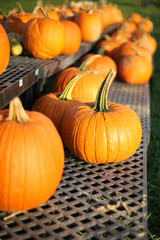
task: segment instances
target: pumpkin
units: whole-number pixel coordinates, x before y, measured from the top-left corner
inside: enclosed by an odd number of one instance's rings
[[[133,22],[137,25],[143,20],[142,16],[138,13],[136,12],[134,12],[130,14],[129,19],[132,23]]]
[[[61,22],[63,24],[65,31],[65,41],[63,49],[61,52],[61,54],[64,54],[71,55],[75,53],[79,50],[81,44],[82,38],[82,36],[80,28],[75,22],[65,19],[62,19]]]
[[[137,42],[138,45],[144,48],[153,56],[155,53],[157,49],[157,42],[155,38],[150,34],[149,33],[145,33],[141,35],[142,36],[138,38],[136,42]]]
[[[143,47],[141,47],[141,45],[135,42],[129,41],[127,42],[126,42],[122,44],[118,47],[113,50],[112,52],[112,56],[115,62],[118,64],[118,63],[123,56],[131,55],[135,55],[135,51],[137,51],[139,56],[140,55],[141,55],[148,59],[151,63],[152,61],[152,55]]]
[[[89,163],[100,163],[102,164],[112,162],[120,162],[125,160],[131,156],[137,149],[141,141],[142,135],[142,126],[139,118],[135,111],[128,107],[124,105],[116,103],[108,102],[107,104],[107,98],[110,85],[115,76],[114,70],[111,70],[102,84],[98,92],[96,100],[91,106],[87,104],[77,108],[73,108],[70,112],[66,113],[62,121],[61,134],[62,139],[65,145],[76,157]]]
[[[80,100],[74,97],[71,97],[71,94],[74,86],[81,76],[87,73],[84,71],[83,71],[74,76],[67,84],[64,89],[61,93],[56,92],[52,93],[49,93],[42,96],[36,100],[32,107],[32,110],[37,111],[42,113],[52,120],[52,121],[55,125],[59,133],[60,133],[61,125],[62,120],[65,113],[72,109],[73,107],[78,106],[83,104]]]
[[[139,30],[145,32],[149,33],[153,31],[154,24],[153,23],[151,19],[147,18],[143,18],[142,20],[138,25]]]
[[[6,32],[1,24],[0,25],[0,76],[3,73],[8,65],[10,57],[10,45],[8,37]]]
[[[121,80],[127,83],[132,84],[143,84],[149,81],[152,75],[153,68],[152,67],[152,63],[146,58],[137,54],[133,55],[131,55],[123,56],[120,60],[118,64],[118,74]]]
[[[116,73],[117,71],[117,66],[115,62],[111,57],[103,55],[103,51],[105,51],[105,47],[101,47],[103,48],[99,49],[98,53],[96,54],[91,55],[90,53],[84,56],[81,60],[83,64],[83,69],[90,70],[92,69],[98,71],[98,73],[102,75],[103,79],[106,77],[110,70],[111,69],[113,69]],[[82,61],[84,57],[84,59],[86,60]]]
[[[56,190],[60,182],[62,176],[64,164],[64,148],[59,134],[51,120],[41,113],[33,111],[25,111],[20,100],[17,96],[9,103],[9,109],[1,110],[0,113],[0,151],[1,155],[0,162],[0,177],[1,181],[0,194],[0,210],[2,211],[13,212],[29,210],[39,206],[50,198]]]
[[[72,91],[71,97],[76,97],[79,99],[83,102],[88,102],[95,101],[95,100],[97,93],[98,90],[103,80],[103,77],[99,74],[98,74],[93,70],[91,71],[86,71],[86,74],[83,75],[75,85]],[[78,73],[85,70],[80,69],[82,68],[80,67],[78,68],[74,67],[70,67],[61,71],[57,76],[53,83],[52,91],[61,93],[64,89],[66,85],[70,80],[70,79]]]
[[[75,21],[79,26],[81,30],[82,36],[82,41],[86,41],[91,42],[97,41],[100,37],[102,32],[102,20],[100,16],[92,11],[91,9],[89,12],[83,11],[80,12],[77,16],[75,20]]]
[[[33,57],[43,59],[49,59],[53,58],[61,53],[64,47],[65,39],[65,30],[63,24],[59,21],[54,19],[50,19],[46,16],[45,18],[34,18],[29,21],[25,26],[22,39],[23,41],[24,49],[32,55]],[[46,13],[42,10],[45,15]]]
[[[120,43],[118,43],[115,39],[113,40],[110,36],[106,34],[105,36],[104,34],[104,39],[99,41],[96,46],[96,50],[99,51],[99,49],[102,49],[100,48],[105,47],[104,51],[105,50],[103,54],[108,56],[112,57],[112,52],[115,48],[119,47]]]
[[[24,27],[24,26],[28,21],[34,17],[35,16],[31,13],[27,12],[25,12],[20,4],[21,3],[17,3],[17,4],[19,8],[19,12],[16,12],[8,16],[8,17],[5,22],[5,29],[7,33],[14,32],[18,33],[22,35]]]

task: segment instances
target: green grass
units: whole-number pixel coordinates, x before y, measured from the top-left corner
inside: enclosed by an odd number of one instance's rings
[[[151,126],[150,143],[148,148],[147,167],[147,180],[148,202],[148,227],[149,239],[153,239],[156,240],[160,239],[160,206],[159,202],[160,198],[160,126],[159,122],[160,118],[160,106],[159,102],[160,96],[160,57],[159,59],[160,53],[160,1],[154,2],[150,0],[148,6],[143,6],[142,3],[135,0],[112,0],[110,1],[118,5],[126,18],[130,13],[134,12],[138,12],[144,17],[149,17],[154,23],[154,30],[152,34],[157,40],[158,46],[157,51],[154,56],[154,72],[152,78],[150,82],[150,92],[151,122]],[[8,0],[4,1],[0,0],[0,8],[7,13],[10,9],[17,7],[16,0]],[[32,10],[36,3],[36,0],[32,0],[24,1],[20,0],[19,2],[21,3],[25,11],[32,11]],[[49,1],[54,5],[62,3],[64,1]],[[44,0],[44,4],[48,0]]]

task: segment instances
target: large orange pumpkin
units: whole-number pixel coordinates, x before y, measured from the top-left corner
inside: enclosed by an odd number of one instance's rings
[[[0,210],[3,211],[12,212],[28,210],[39,206],[49,199],[56,190],[60,182],[62,176],[64,164],[64,148],[59,134],[51,120],[44,115],[40,113],[32,111],[25,111],[18,97],[15,97],[10,103],[9,110],[0,110],[0,152],[1,156],[0,161]]]
[[[124,160],[130,157],[137,149],[141,141],[142,135],[142,126],[139,118],[137,114],[130,108],[124,105],[116,103],[111,102],[107,103],[108,90],[112,80],[116,76],[112,70],[108,75],[105,80],[102,84],[99,90],[95,104],[91,106],[87,105],[87,104],[71,110],[70,112],[66,113],[62,121],[61,134],[62,139],[66,147],[78,158],[90,163],[98,163],[119,162]]]
[[[24,29],[23,36],[23,44],[26,51],[27,51],[36,58],[47,59],[49,59],[53,58],[61,53],[64,47],[65,39],[65,30],[63,24],[59,21],[54,19],[44,18],[33,18],[26,24]]]
[[[0,75],[4,72],[9,62],[10,56],[10,45],[8,37],[6,32],[1,24],[0,25]]]

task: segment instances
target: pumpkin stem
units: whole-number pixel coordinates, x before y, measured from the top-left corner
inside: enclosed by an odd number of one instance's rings
[[[67,84],[62,92],[58,97],[60,99],[65,100],[67,101],[72,100],[71,94],[74,87],[78,80],[85,75],[89,73],[91,73],[94,71],[90,70],[86,70],[88,71],[84,71],[80,72],[71,78],[71,79]]]
[[[94,105],[91,109],[95,110],[97,112],[104,112],[109,111],[109,109],[107,103],[108,94],[110,86],[113,80],[116,75],[116,72],[115,71],[111,69],[110,71],[102,83],[97,94],[96,100]]]
[[[7,14],[0,9],[0,14],[2,14],[4,18],[5,21],[7,18]]]
[[[23,107],[21,102],[19,98],[18,97],[14,97],[12,101],[10,101],[9,106],[9,114],[7,118],[5,119],[8,121],[16,121],[20,123],[25,123],[30,121],[30,119]]]
[[[113,41],[111,36],[107,34],[106,35],[105,33],[104,38],[107,42],[109,42]]]
[[[96,58],[100,58],[102,56],[100,54],[96,54],[92,56],[91,56],[82,62],[82,63],[79,68],[79,70],[83,70],[81,71],[87,70],[88,65],[93,62]]]
[[[18,13],[21,15],[25,15],[25,12],[22,7],[20,3],[18,1],[17,4],[19,8],[20,12]]]
[[[140,55],[139,54],[138,50],[133,46],[130,48],[132,48],[136,56]]]
[[[108,48],[108,46],[104,46],[99,49],[97,54],[102,55],[100,56],[104,55],[105,52]]]
[[[36,11],[38,14],[38,11],[41,11],[44,16],[44,17],[49,19],[49,17],[47,13],[47,11],[44,11],[46,10],[42,7],[36,6],[33,11],[33,14],[36,14]]]

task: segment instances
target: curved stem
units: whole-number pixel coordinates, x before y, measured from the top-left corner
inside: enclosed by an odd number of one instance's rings
[[[0,14],[2,14],[4,18],[5,21],[7,18],[7,14],[0,9]]]
[[[102,47],[98,50],[98,54],[102,56],[102,54],[103,56],[105,52],[108,48],[108,46],[104,46]]]
[[[86,71],[82,71],[77,74],[71,78],[71,79],[67,84],[62,92],[58,97],[59,99],[68,101],[71,100],[72,100],[71,94],[74,87],[78,80],[85,75],[89,73],[90,73],[94,72],[92,70],[88,70]]]
[[[19,98],[17,97],[14,98],[14,99],[10,101],[9,106],[9,114],[7,118],[5,119],[8,121],[15,121],[21,123],[25,123],[30,121],[30,119],[23,107],[21,102]]]
[[[17,4],[20,10],[19,14],[21,15],[25,15],[25,12],[22,7],[20,3],[18,1]]]
[[[93,105],[92,109],[98,112],[104,112],[109,111],[109,109],[107,103],[108,94],[110,86],[112,82],[116,75],[116,72],[115,71],[111,69],[110,71],[102,83],[97,94],[96,100],[94,106]]]
[[[84,61],[82,63],[79,68],[79,70],[87,70],[88,65],[93,62],[96,58],[100,58],[102,56],[100,54],[96,54],[92,56],[91,56]]]

